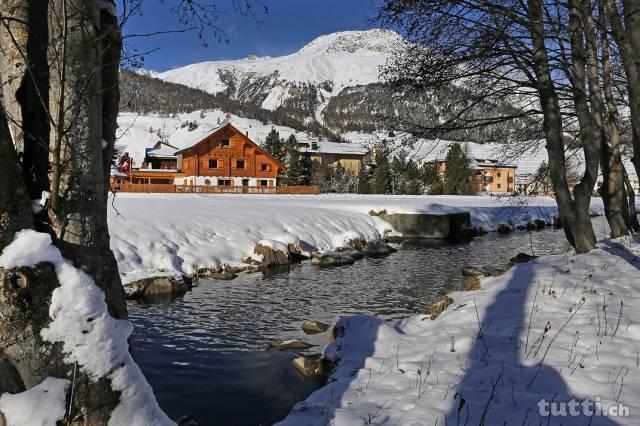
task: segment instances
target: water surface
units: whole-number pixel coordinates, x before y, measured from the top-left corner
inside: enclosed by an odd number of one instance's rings
[[[467,244],[454,245],[441,242],[405,241],[396,253],[385,257],[364,259],[351,266],[320,269],[304,263],[266,275],[244,273],[232,281],[203,281],[183,298],[169,304],[150,305],[129,304],[129,315],[135,326],[133,353],[154,391],[161,407],[175,420],[187,413],[202,425],[267,425],[282,419],[294,405],[320,386],[318,382],[301,380],[289,363],[302,351],[282,352],[264,349],[271,340],[303,339],[319,345],[307,352],[319,352],[327,334],[307,336],[299,329],[303,319],[314,319],[332,324],[342,316],[360,313],[373,314],[391,320],[403,318],[429,306],[445,293],[460,287],[462,267],[469,265],[502,265],[519,252],[540,255],[566,252],[570,248],[562,231],[547,229],[539,232],[516,232],[503,236],[494,233],[479,237]]]

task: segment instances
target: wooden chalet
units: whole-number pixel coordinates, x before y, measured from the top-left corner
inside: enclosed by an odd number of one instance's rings
[[[227,123],[191,147],[175,152],[177,164],[177,170],[181,172],[182,178],[176,178],[176,185],[216,186],[275,187],[278,175],[284,168],[283,164],[276,159],[254,142],[246,135],[231,124]]]

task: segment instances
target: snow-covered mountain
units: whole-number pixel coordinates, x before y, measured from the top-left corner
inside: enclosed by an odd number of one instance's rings
[[[171,70],[157,75],[160,79],[200,89],[214,94],[223,93],[234,99],[256,105],[269,110],[286,109],[304,113],[322,122],[321,115],[331,99],[341,94],[344,89],[379,83],[380,68],[403,41],[400,35],[390,30],[372,29],[374,30],[340,32],[318,37],[293,54],[279,57],[261,57],[251,56],[245,59],[235,60],[202,62]]]

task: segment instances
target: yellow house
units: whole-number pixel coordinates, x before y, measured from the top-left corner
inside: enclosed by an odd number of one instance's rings
[[[515,192],[516,188],[515,184],[517,165],[504,164],[492,159],[481,159],[475,158],[470,161],[469,167],[472,171],[472,175],[470,181],[473,192],[478,193],[482,192],[499,193],[508,193]],[[439,173],[444,175],[445,166],[445,162],[440,160],[439,167]]]

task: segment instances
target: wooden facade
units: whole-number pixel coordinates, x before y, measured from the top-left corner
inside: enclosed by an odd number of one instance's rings
[[[228,123],[191,147],[176,152],[178,171],[184,179],[176,179],[176,184],[181,185],[245,186],[250,187],[276,186],[276,179],[285,166],[232,125]]]

